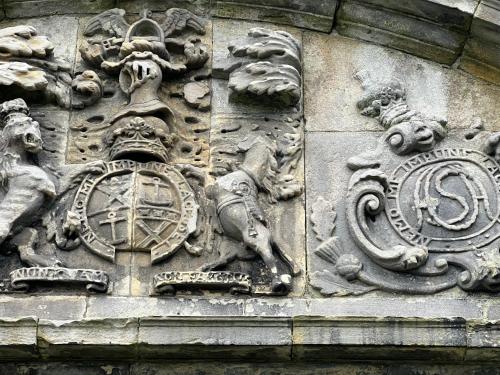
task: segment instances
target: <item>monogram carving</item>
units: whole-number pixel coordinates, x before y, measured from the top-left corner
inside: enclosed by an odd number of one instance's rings
[[[482,126],[477,126],[464,136],[477,148],[464,148],[444,138],[446,122],[410,109],[406,102],[406,94],[403,86],[399,81],[377,82],[362,72],[355,76],[362,81],[366,94],[357,104],[363,115],[377,118],[386,131],[373,151],[366,151],[349,159],[348,166],[353,171],[348,188],[345,213],[350,235],[362,253],[346,252],[343,240],[326,233],[317,238],[320,242],[315,254],[334,267],[313,273],[312,284],[324,294],[331,295],[358,294],[380,289],[398,292],[427,294],[450,288],[457,285],[466,290],[498,291],[500,287],[500,255],[498,250],[499,230],[499,202],[498,198],[500,170],[497,153],[499,140],[497,133],[489,135]],[[318,212],[328,202],[321,198],[313,208],[312,221],[317,228]],[[393,283],[381,275],[390,271]]]

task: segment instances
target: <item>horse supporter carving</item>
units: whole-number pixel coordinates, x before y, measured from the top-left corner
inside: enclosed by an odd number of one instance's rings
[[[238,144],[238,150],[245,153],[244,160],[237,170],[218,178],[213,186],[209,188],[208,196],[215,201],[217,218],[225,240],[240,242],[240,246],[227,247],[221,246],[221,255],[219,259],[202,267],[203,271],[218,269],[236,260],[253,260],[258,254],[262,259],[272,275],[271,289],[275,294],[286,294],[291,290],[292,275],[300,274],[300,270],[294,262],[283,250],[283,245],[277,243],[271,232],[265,215],[258,202],[258,195],[259,191],[266,194],[270,202],[274,202],[279,198],[279,194],[275,179],[278,171],[278,163],[276,158],[278,150],[275,142],[264,136],[259,135],[248,137]],[[284,262],[288,270],[280,274],[278,270],[278,257]]]

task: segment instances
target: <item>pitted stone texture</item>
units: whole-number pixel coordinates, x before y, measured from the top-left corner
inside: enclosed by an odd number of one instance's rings
[[[290,1],[282,0],[259,0],[255,1],[243,0],[230,1],[222,0],[215,0],[213,6],[213,14],[219,17],[230,18],[237,18],[291,25],[327,32],[331,30],[338,1],[334,0],[294,0]]]
[[[477,0],[464,0],[456,2],[446,1],[416,1],[409,5],[404,2],[372,0],[365,1],[348,0],[341,2],[338,14],[337,29],[340,34],[385,45],[436,61],[449,64],[453,63],[460,54],[475,7],[478,2]]]
[[[378,46],[357,41],[334,35],[324,35],[306,32],[304,38],[304,109],[307,120],[306,129],[310,131],[366,131],[383,130],[374,119],[360,115],[356,105],[363,92],[360,83],[353,77],[355,73],[365,69],[374,79],[385,80],[392,78],[399,79],[406,88],[408,105],[413,109],[429,115],[448,119],[448,128],[469,128],[476,118],[481,118],[487,130],[500,130],[500,109],[497,104],[500,93],[499,87],[474,78],[453,69],[447,69],[440,65],[406,54]]]

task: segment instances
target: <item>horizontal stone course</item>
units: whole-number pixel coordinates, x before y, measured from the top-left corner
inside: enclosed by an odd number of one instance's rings
[[[72,316],[66,315],[76,301],[71,298],[41,296],[35,297],[1,297],[0,306],[59,306],[55,310],[31,309],[32,317],[16,318],[4,307],[0,312],[0,360],[40,358],[51,359],[113,358],[117,359],[160,358],[167,353],[172,358],[227,358],[244,359],[259,354],[276,360],[305,359],[324,360],[333,354],[335,358],[366,359],[381,353],[379,349],[393,347],[393,351],[403,358],[414,358],[417,347],[429,359],[445,358],[457,360],[469,360],[465,354],[470,348],[478,352],[482,359],[497,360],[491,353],[497,350],[500,343],[500,308],[497,301],[481,299],[406,298],[404,302],[401,298],[363,297],[328,299],[257,298],[239,299],[219,298],[215,300],[196,298],[192,299],[170,298],[80,297],[76,300],[85,308]],[[353,349],[360,345],[367,348],[360,353]],[[335,356],[331,351],[334,347],[340,348]]]

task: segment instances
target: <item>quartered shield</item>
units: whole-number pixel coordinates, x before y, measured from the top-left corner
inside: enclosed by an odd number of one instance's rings
[[[113,262],[116,251],[136,251],[151,252],[151,262],[155,263],[172,255],[196,229],[198,208],[193,191],[181,173],[174,168],[158,162],[142,163],[124,160],[107,163],[107,173],[99,176],[88,175],[82,183],[75,198],[73,210],[81,215],[82,225],[80,236],[83,242],[90,250]]]

